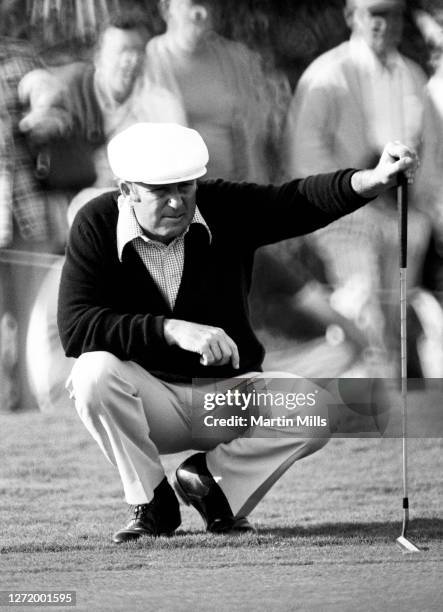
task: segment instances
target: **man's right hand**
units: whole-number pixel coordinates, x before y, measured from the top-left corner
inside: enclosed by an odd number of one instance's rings
[[[362,170],[353,174],[351,178],[351,185],[355,192],[365,198],[375,198],[397,184],[399,173],[405,173],[409,183],[413,183],[416,171],[419,163],[417,155],[415,151],[396,140],[387,144],[384,148],[377,166],[371,170]]]
[[[171,319],[164,319],[164,334],[166,342],[170,345],[176,345],[181,348],[201,355],[200,363],[205,366],[221,366],[225,365],[231,361],[232,365],[235,369],[239,369],[239,352],[236,344],[221,328],[179,320]]]

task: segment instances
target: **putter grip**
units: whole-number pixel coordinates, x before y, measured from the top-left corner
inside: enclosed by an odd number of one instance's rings
[[[407,178],[403,172],[398,175],[397,201],[398,205],[399,225],[400,260],[400,268],[406,269],[407,265],[407,242],[408,238],[407,234],[408,230],[408,226],[407,222],[408,218],[408,185]]]

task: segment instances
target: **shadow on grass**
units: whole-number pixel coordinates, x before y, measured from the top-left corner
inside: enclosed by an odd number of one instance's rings
[[[390,521],[388,522],[359,522],[337,523],[326,523],[303,527],[298,526],[290,527],[276,527],[260,529],[258,534],[282,538],[312,538],[326,537],[331,538],[361,538],[366,536],[372,540],[385,539],[399,536],[401,531],[401,521]],[[427,539],[443,539],[443,519],[435,518],[416,518],[409,522],[408,534]]]
[[[286,527],[258,528],[257,533],[223,535],[211,534],[200,531],[186,531],[180,530],[173,536],[139,540],[116,547],[108,538],[81,538],[60,542],[38,542],[6,545],[0,548],[0,553],[46,553],[100,551],[107,552],[111,550],[144,549],[148,547],[157,550],[223,548],[256,548],[275,546],[285,547],[301,543],[304,547],[341,546],[367,544],[385,544],[393,541],[401,534],[401,522],[356,522],[354,523],[326,523],[303,527]],[[413,541],[421,545],[443,539],[443,519],[416,518],[410,522],[408,534]]]

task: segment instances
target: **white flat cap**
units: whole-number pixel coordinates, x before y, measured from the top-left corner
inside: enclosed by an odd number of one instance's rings
[[[107,147],[109,163],[112,171],[118,179],[149,184],[165,184],[174,183],[196,179],[206,174],[206,166],[209,160],[209,154],[205,143],[199,133],[195,130],[175,124],[167,123],[137,123],[124,130],[111,139]]]

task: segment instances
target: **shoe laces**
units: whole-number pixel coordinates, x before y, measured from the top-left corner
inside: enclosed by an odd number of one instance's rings
[[[145,518],[145,515],[147,510],[150,505],[149,503],[145,503],[147,504],[143,504],[135,505],[131,507],[133,514],[133,519],[136,520]]]
[[[130,506],[130,511],[132,515],[128,524],[128,528],[133,526],[137,521],[141,521],[144,525],[148,525],[154,528],[154,520],[152,514],[148,512],[150,504],[146,504],[134,505]]]

